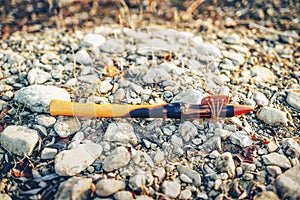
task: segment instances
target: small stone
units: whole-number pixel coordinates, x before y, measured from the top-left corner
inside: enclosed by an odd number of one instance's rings
[[[259,92],[256,92],[252,95],[254,96],[254,100],[255,100],[257,104],[265,106],[269,104],[269,100],[267,98],[263,93]]]
[[[132,190],[139,190],[145,187],[146,183],[146,173],[144,172],[138,172],[138,173],[130,177],[129,181],[129,185]]]
[[[100,196],[109,196],[116,193],[117,192],[126,188],[124,187],[126,186],[124,182],[119,180],[109,179],[101,179],[103,180],[98,181],[96,185],[96,194]]]
[[[54,86],[34,85],[26,87],[25,87],[19,90],[15,95],[14,100],[19,103],[23,104],[34,112],[43,113],[49,113],[49,109],[50,101],[53,99],[68,101],[70,101],[70,97],[69,93],[65,90]]]
[[[251,73],[252,75],[254,80],[261,83],[276,83],[274,82],[278,79],[277,78],[273,72],[267,68],[258,66],[254,66],[253,68],[252,66]]]
[[[184,174],[180,174],[180,177],[179,177],[181,181],[185,182],[186,183],[191,183],[194,181],[186,175]]]
[[[186,122],[181,123],[179,127],[178,131],[182,138],[183,138],[184,142],[188,142],[191,138],[192,139],[198,134],[196,126],[189,121],[184,121]]]
[[[105,141],[116,142],[120,142],[126,144],[130,143],[131,144],[136,144],[137,142],[137,138],[135,134],[132,126],[128,123],[124,123],[118,122],[120,123],[110,123],[104,135],[103,140]]]
[[[81,126],[80,122],[79,122],[78,118],[74,117],[59,117],[59,118],[56,122],[54,126],[54,129],[59,136],[65,138],[63,137],[67,137],[75,133],[80,130]]]
[[[27,155],[30,156],[39,139],[39,137],[37,131],[23,126],[9,126],[4,129],[4,130],[0,135],[0,143],[3,148],[12,153],[21,156]]]
[[[116,103],[120,103],[124,98],[125,100],[126,94],[126,93],[124,89],[123,88],[119,88],[113,95],[113,102]]]
[[[171,144],[175,147],[174,148],[182,147],[183,145],[182,139],[179,137],[175,135],[172,135],[170,139]]]
[[[91,142],[83,144],[80,144],[73,148],[69,150],[65,150],[56,155],[55,160],[55,169],[56,173],[62,176],[73,176],[78,173],[79,173],[85,169],[89,166],[101,155],[102,151],[102,146]]]
[[[147,70],[146,74],[143,77],[143,81],[146,83],[150,84],[154,83],[158,83],[171,79],[171,77],[170,75],[165,69],[161,68],[156,68],[148,70]]]
[[[163,151],[158,150],[155,154],[154,159],[153,159],[155,164],[161,164],[165,159],[165,155]]]
[[[179,166],[178,164],[177,169],[180,173],[180,174],[184,174],[186,175],[193,180],[193,184],[196,186],[200,186],[201,184],[201,177],[199,173],[197,171],[190,169],[187,167],[180,165]]]
[[[237,131],[233,133],[229,136],[230,141],[234,144],[239,145],[241,147],[247,147],[252,145],[253,143],[253,141],[249,135],[244,131]]]
[[[204,95],[203,93],[198,90],[192,89],[187,89],[189,90],[185,90],[177,95],[173,98],[172,103],[180,102],[194,104],[200,104],[202,99],[203,99]]]
[[[82,49],[83,50],[79,50],[75,55],[75,61],[78,63],[85,65],[91,65],[93,61],[92,59],[86,50]]]
[[[273,108],[269,107],[265,106],[267,107],[262,107],[257,113],[257,117],[261,120],[270,125],[282,125],[287,126],[288,119],[287,118],[287,114],[284,112],[278,109]]]
[[[296,90],[290,90],[288,93],[287,98],[286,100],[288,104],[295,108],[299,111],[300,111],[300,89]]]
[[[41,159],[51,159],[55,158],[55,157],[57,153],[57,149],[51,148],[47,148],[47,147],[43,149],[41,153]]]
[[[109,81],[105,80],[101,82],[99,88],[100,93],[105,94],[112,90],[113,86]]]
[[[273,192],[271,191],[262,191],[262,192],[258,194],[253,197],[253,200],[279,200],[278,196]]]
[[[40,69],[36,68],[32,69],[28,72],[28,74],[27,78],[29,82],[31,85],[36,84],[42,84],[49,80],[51,78],[51,74]]]
[[[265,155],[262,156],[263,160],[266,165],[273,165],[278,166],[285,169],[291,168],[291,164],[289,160],[283,155],[280,154],[276,152],[275,152]]]
[[[240,37],[239,35],[234,33],[231,33],[229,34],[225,37],[223,39],[226,43],[231,44],[239,44],[240,42]]]
[[[176,198],[180,193],[180,189],[181,187],[179,183],[171,181],[164,181],[162,185],[162,190],[164,194],[171,198]]]
[[[58,189],[56,194],[55,199],[63,200],[68,199],[88,199],[90,194],[90,190],[92,186],[92,180],[91,178],[75,177],[71,177],[66,181],[61,183]]]
[[[222,51],[222,52],[224,56],[225,57],[231,60],[236,62],[240,65],[244,64],[245,63],[245,59],[243,54],[231,51]]]
[[[122,147],[118,147],[114,150],[111,153],[103,162],[103,167],[104,171],[109,172],[113,171],[125,166],[129,163],[130,159],[130,154],[126,148],[121,146]],[[120,159],[121,158],[123,159]]]
[[[226,152],[222,154],[215,160],[215,165],[217,169],[221,172],[226,172],[229,176],[231,178],[235,176],[235,165],[233,160],[232,155],[230,152]]]
[[[164,168],[162,167],[158,168],[153,172],[154,177],[155,176],[158,177],[159,181],[161,181],[165,178],[166,172]]]
[[[89,75],[78,76],[77,78],[79,82],[82,82],[90,84],[94,84],[96,85],[99,81],[99,79],[97,75],[93,74],[89,74]]]
[[[48,128],[54,125],[56,121],[56,118],[51,116],[45,115],[38,115],[35,119],[35,120],[38,124],[47,128]]]
[[[271,141],[271,143],[270,141],[267,145],[268,152],[270,152],[270,153],[275,151],[279,148],[277,144],[276,143]]]
[[[125,49],[123,44],[123,40],[119,39],[110,39],[106,40],[100,47],[100,50],[108,53],[122,53]]]
[[[145,195],[139,195],[141,196],[136,196],[135,200],[152,200],[154,199],[150,197]]]
[[[300,165],[298,165],[286,171],[276,179],[275,185],[277,190],[278,195],[279,194],[281,199],[299,199],[300,197],[300,189],[299,191],[300,185]]]
[[[133,198],[133,196],[131,192],[129,191],[120,191],[114,194],[114,199],[119,200],[132,200]]]
[[[102,36],[103,35],[90,33],[85,35],[83,40],[85,40],[83,41],[91,45],[95,48],[99,47],[100,46],[104,43],[106,39]]]
[[[183,200],[190,199],[192,195],[192,192],[189,190],[183,190],[181,193],[179,198]]]

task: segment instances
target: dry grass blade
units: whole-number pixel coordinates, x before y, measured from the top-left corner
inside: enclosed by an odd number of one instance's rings
[[[192,13],[205,1],[203,0],[198,0],[194,2],[193,2],[182,16],[183,21],[184,20],[187,20],[191,18]]]

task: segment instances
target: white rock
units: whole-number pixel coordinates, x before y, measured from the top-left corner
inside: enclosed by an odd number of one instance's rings
[[[32,85],[32,86],[25,87],[19,90],[15,95],[14,99],[16,102],[24,104],[34,112],[43,113],[49,113],[49,109],[50,101],[53,99],[61,100],[70,101],[70,96],[68,92],[66,90],[53,86],[36,85]]]
[[[92,164],[101,154],[102,152],[102,146],[91,142],[90,143],[82,144],[78,145],[72,149],[70,150],[65,150],[56,155],[55,160],[55,169],[56,173],[62,176],[72,176],[82,171]]]
[[[129,163],[130,159],[130,154],[126,148],[122,146],[121,147],[117,147],[116,149],[112,151],[110,155],[105,159],[103,163],[103,167],[104,171],[109,172],[113,171],[125,166]]]
[[[288,93],[287,98],[286,100],[288,104],[295,108],[299,111],[300,111],[300,89],[296,90],[290,90]]]
[[[287,114],[284,112],[278,109],[273,108],[269,107],[262,107],[257,113],[257,117],[261,120],[270,125],[283,125],[287,126],[288,119],[287,118]]]
[[[39,139],[39,137],[37,131],[23,126],[9,126],[4,129],[4,130],[0,135],[0,143],[3,148],[12,153],[21,156],[27,155],[31,155],[33,150],[37,143]]]
[[[239,145],[241,147],[247,147],[252,145],[253,144],[253,140],[251,138],[246,132],[242,131],[237,131],[233,133],[229,136],[230,141],[234,144]]]
[[[275,82],[277,78],[272,71],[267,68],[258,66],[254,66],[253,68],[252,66],[251,73],[252,75],[254,80],[255,80],[262,83],[275,83]]]
[[[92,179],[90,178],[77,177],[74,177],[70,178],[66,181],[61,183],[56,194],[55,199],[61,200],[70,199],[88,199],[90,194],[89,193],[90,190],[92,186]]]
[[[35,119],[35,120],[38,124],[47,128],[48,128],[54,125],[56,121],[56,118],[51,116],[45,115],[38,115]]]
[[[125,183],[123,181],[112,179],[103,179],[99,181],[98,181],[96,185],[96,194],[100,196],[108,196],[113,194],[121,190],[125,189]]]
[[[83,50],[79,50],[75,55],[75,58],[76,62],[84,65],[91,65],[92,63],[92,59],[86,50],[82,49]]]
[[[154,177],[155,176],[158,177],[159,181],[161,181],[165,178],[166,172],[164,168],[162,167],[158,168],[153,172]]]
[[[187,89],[189,90],[185,90],[180,93],[173,98],[172,103],[179,102],[194,104],[200,104],[202,99],[204,96],[204,94],[198,90],[192,89]]]
[[[162,190],[164,194],[171,198],[176,198],[180,193],[180,191],[181,187],[179,183],[171,181],[164,181],[162,185]]]
[[[267,98],[263,93],[259,92],[256,92],[252,95],[254,96],[254,100],[255,100],[257,104],[262,105],[264,106],[269,104],[269,100]]]
[[[99,92],[103,94],[105,94],[109,92],[113,87],[113,86],[109,81],[105,80],[101,82],[99,88]]]
[[[60,117],[56,122],[54,126],[54,129],[57,134],[61,137],[67,137],[75,133],[80,130],[81,126],[80,122],[79,121],[76,117]]]
[[[12,200],[12,199],[9,195],[4,193],[0,193],[0,199],[3,200]]]
[[[183,190],[180,195],[180,199],[184,200],[189,199],[191,198],[192,194],[193,193],[189,190]]]
[[[129,191],[120,191],[114,194],[114,199],[117,200],[132,200],[133,198],[133,196],[131,192]]]
[[[130,143],[132,144],[136,144],[137,142],[137,138],[135,134],[132,126],[128,123],[124,123],[118,122],[120,123],[110,123],[105,133],[103,138],[105,141],[116,142],[120,142],[126,144]]]
[[[177,169],[180,173],[180,174],[184,174],[186,175],[193,180],[193,184],[196,186],[200,186],[201,184],[201,177],[199,173],[197,171],[190,169],[187,167],[180,165],[179,166],[178,164]]]
[[[198,134],[196,126],[189,121],[184,121],[186,122],[181,123],[179,127],[178,131],[182,138],[183,138],[184,142],[188,142],[191,138],[192,139]]]
[[[32,69],[28,72],[28,74],[27,78],[29,82],[31,85],[36,84],[42,84],[49,80],[51,78],[51,74],[40,69],[36,68]]]
[[[278,166],[285,169],[290,168],[291,168],[291,164],[287,157],[276,152],[275,152],[265,155],[262,156],[263,160],[266,165],[273,165]]]
[[[85,40],[83,41],[90,44],[95,48],[96,48],[100,46],[104,43],[106,39],[102,35],[98,34],[89,33],[85,35],[83,40]]]
[[[222,51],[224,57],[225,57],[231,60],[235,61],[240,65],[241,65],[245,63],[245,59],[243,54],[234,52],[232,51]]]
[[[43,149],[41,153],[41,158],[44,159],[51,159],[55,158],[55,157],[57,153],[57,149],[51,148],[47,148],[47,147]]]

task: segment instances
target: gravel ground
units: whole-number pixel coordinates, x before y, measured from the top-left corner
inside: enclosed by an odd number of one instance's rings
[[[139,7],[140,1],[76,1],[65,7],[43,1],[35,6],[26,0],[17,8],[7,2],[1,8],[0,80],[0,166],[1,172],[0,199],[299,199],[300,175],[300,147],[299,143],[300,111],[300,30],[299,3],[295,1],[242,1],[194,1],[200,4],[193,10],[192,1],[154,1],[150,4],[144,1],[144,6]],[[184,120],[162,119],[110,119],[78,117],[54,117],[49,114],[49,104],[52,99],[81,102],[133,104],[152,104],[170,102],[200,103],[202,98],[211,94],[230,95],[230,103],[246,104],[256,108],[252,113],[227,119],[208,119]],[[27,13],[19,14],[22,7]]]

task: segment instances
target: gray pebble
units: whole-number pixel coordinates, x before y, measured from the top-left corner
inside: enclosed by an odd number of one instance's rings
[[[180,177],[179,177],[181,181],[185,182],[186,183],[193,183],[193,180],[186,175],[184,174],[180,174]]]
[[[130,159],[130,154],[126,148],[121,146],[122,147],[118,147],[112,151],[108,157],[103,161],[103,170],[107,172],[110,172],[118,169],[125,166],[129,163]],[[120,159],[121,158],[123,159]]]
[[[90,142],[85,144],[80,144],[73,148],[69,150],[65,150],[56,155],[55,160],[55,172],[60,175],[63,176],[73,176],[78,173],[79,173],[85,169],[89,166],[100,156],[102,152],[102,146],[97,144]]]
[[[92,180],[91,178],[77,177],[71,177],[66,181],[61,183],[56,193],[55,198],[61,200],[70,199],[70,197],[74,198],[75,199],[85,199],[89,198],[89,192],[92,186]]]
[[[300,90],[290,90],[288,93],[287,98],[286,100],[288,104],[295,108],[299,111],[300,111]]]
[[[126,94],[126,93],[124,89],[123,88],[119,88],[113,95],[113,102],[116,103],[120,103],[124,98],[125,100]]]
[[[224,41],[229,44],[239,44],[240,42],[240,37],[239,35],[234,33],[229,33],[231,34],[225,35],[227,36],[223,38]]]
[[[291,164],[289,160],[283,155],[276,152],[275,152],[265,155],[262,156],[263,160],[266,165],[273,165],[278,166],[284,169],[291,168]]]
[[[143,80],[144,82],[149,84],[154,83],[158,83],[171,79],[171,78],[170,74],[164,69],[162,68],[156,68],[148,70],[147,70],[146,74],[143,76]]]
[[[181,138],[175,135],[172,135],[170,139],[171,144],[175,147],[174,148],[182,147],[183,146],[183,142]]]
[[[300,197],[300,190],[299,192],[300,184],[300,165],[298,165],[286,171],[276,179],[275,186],[276,184],[276,188],[281,199],[299,199]]]
[[[244,64],[245,63],[245,59],[243,54],[231,51],[222,51],[222,53],[224,56],[225,57],[231,60],[236,62],[240,65]]]
[[[246,132],[242,131],[237,131],[233,133],[229,136],[230,141],[234,144],[239,145],[241,147],[247,147],[252,145],[253,144],[253,140],[251,138]]]
[[[49,80],[51,78],[51,74],[40,69],[36,68],[32,69],[28,72],[28,74],[27,78],[29,82],[31,85],[36,84],[42,84]]]
[[[91,65],[93,61],[89,54],[88,53],[85,49],[81,49],[83,50],[78,50],[80,51],[76,52],[75,57],[75,61],[78,63],[85,65]]]
[[[197,171],[190,169],[187,167],[180,165],[179,166],[178,164],[177,169],[181,174],[185,174],[186,175],[193,180],[193,184],[196,186],[200,186],[201,184],[201,177],[199,173]]]
[[[109,196],[116,193],[117,192],[126,188],[124,187],[126,186],[124,182],[119,180],[109,179],[102,179],[96,183],[96,194],[100,196]]]
[[[262,107],[257,113],[257,117],[261,120],[270,125],[283,125],[287,126],[288,119],[287,118],[287,114],[284,112],[278,109],[273,108],[269,107]]]
[[[80,130],[81,126],[80,122],[79,122],[78,118],[74,117],[59,117],[59,118],[56,122],[54,126],[54,129],[59,136],[62,137],[67,137],[75,133]]]
[[[54,86],[34,85],[26,87],[25,87],[19,90],[15,95],[14,99],[16,102],[24,104],[34,112],[43,113],[49,113],[49,109],[50,101],[53,99],[61,100],[70,101],[70,97],[69,93],[65,90]]]
[[[56,121],[56,118],[51,116],[45,115],[38,115],[35,119],[35,120],[38,124],[47,128],[48,128],[54,125]]]
[[[103,51],[109,53],[122,53],[125,49],[123,44],[123,40],[119,39],[109,39],[107,40],[99,47],[101,51]]]
[[[254,96],[254,100],[255,100],[257,104],[265,106],[269,104],[269,100],[267,98],[263,93],[259,92],[256,92],[252,95]]]
[[[181,123],[178,129],[179,134],[180,134],[184,141],[184,142],[188,142],[191,138],[192,139],[198,134],[197,129],[195,125],[188,121],[184,121],[186,122]]]
[[[165,178],[166,172],[164,168],[162,167],[158,168],[153,172],[154,177],[155,176],[158,177],[159,181],[161,181]]]
[[[179,102],[194,104],[200,104],[202,99],[203,99],[204,95],[201,91],[193,89],[187,89],[189,90],[185,90],[177,95],[173,98],[172,103]]]
[[[52,159],[56,156],[57,152],[57,149],[51,148],[47,148],[47,147],[43,149],[41,153],[41,158],[44,159]]]
[[[4,130],[0,135],[0,143],[3,148],[12,153],[20,156],[24,156],[25,154],[30,156],[32,153],[39,139],[39,137],[37,131],[23,126],[9,126],[4,129]]]
[[[91,45],[95,48],[99,47],[100,46],[104,43],[106,39],[102,35],[98,34],[88,33],[90,34],[86,34],[83,39],[83,41]]]
[[[128,123],[124,123],[118,122],[120,123],[110,123],[104,135],[103,140],[113,142],[120,142],[126,144],[130,143],[132,144],[136,144],[137,142],[137,138],[135,134],[132,126]]]
[[[101,82],[99,87],[98,89],[100,93],[105,94],[112,90],[113,86],[108,80],[105,80]]]
[[[277,78],[273,72],[269,69],[264,67],[257,66],[255,66],[251,68],[251,72],[253,79],[260,83],[275,83],[275,82]]]
[[[136,174],[130,177],[129,181],[129,185],[132,190],[139,190],[145,187],[146,185],[146,173],[142,171],[141,171]]]
[[[117,191],[114,195],[114,199],[117,200],[132,200],[133,198],[133,196],[131,192],[129,191],[119,191],[118,193]]]
[[[192,195],[192,192],[189,190],[183,190],[180,195],[179,198],[183,200],[190,199]]]
[[[180,193],[180,191],[181,187],[179,183],[172,181],[164,181],[162,185],[162,190],[165,195],[171,198],[176,198]]]

